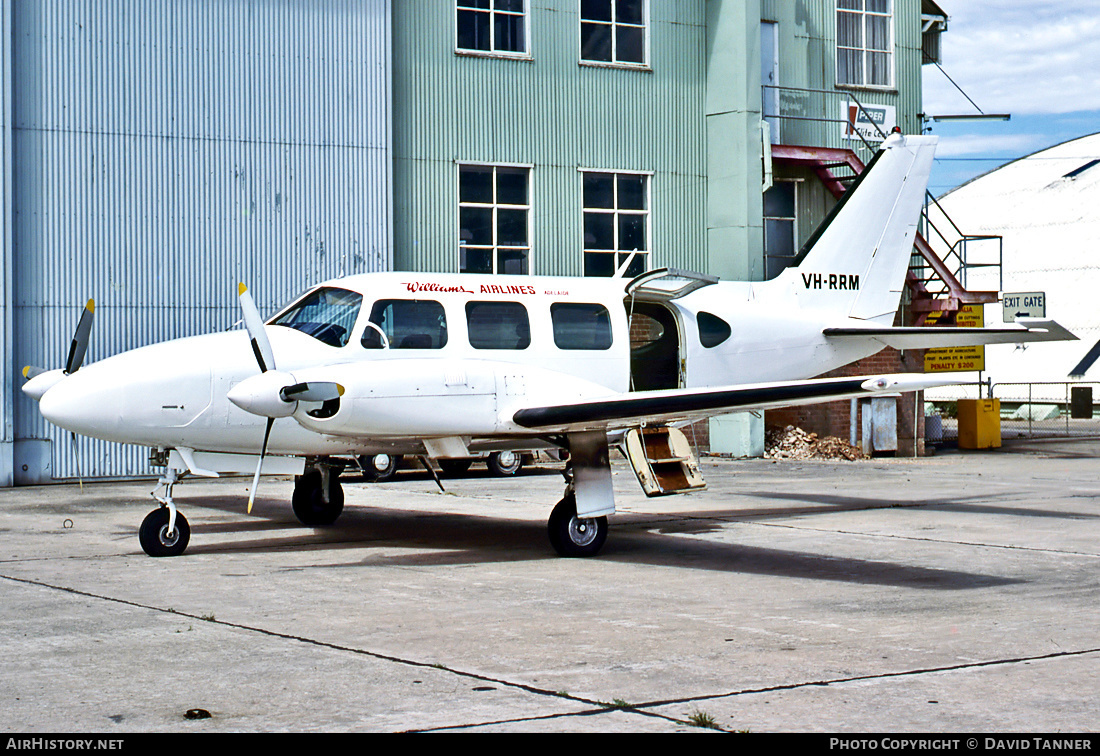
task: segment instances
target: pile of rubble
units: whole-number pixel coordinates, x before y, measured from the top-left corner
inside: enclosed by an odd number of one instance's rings
[[[842,460],[858,460],[867,458],[861,450],[836,437],[828,436],[821,438],[815,433],[810,433],[789,424],[786,428],[772,427],[767,428],[765,434],[765,458],[776,459],[794,459],[798,460],[815,459]]]

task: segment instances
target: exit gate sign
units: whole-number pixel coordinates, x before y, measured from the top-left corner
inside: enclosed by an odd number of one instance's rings
[[[1022,293],[1004,293],[1002,301],[1003,307],[1003,323],[1010,323],[1021,317],[1042,318],[1046,317],[1046,307],[1045,292],[1024,292]]]

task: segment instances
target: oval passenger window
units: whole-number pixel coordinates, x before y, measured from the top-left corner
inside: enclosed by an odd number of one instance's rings
[[[697,319],[701,344],[705,347],[712,348],[722,343],[729,338],[732,332],[730,325],[720,317],[706,312],[698,312]]]

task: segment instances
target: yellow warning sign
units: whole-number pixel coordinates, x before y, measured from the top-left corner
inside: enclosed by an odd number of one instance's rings
[[[977,346],[939,348],[925,350],[924,372],[985,371],[985,345]],[[959,311],[956,318],[956,327],[984,327],[984,304],[964,305]],[[942,313],[933,312],[929,314],[926,323],[933,326],[942,317]]]

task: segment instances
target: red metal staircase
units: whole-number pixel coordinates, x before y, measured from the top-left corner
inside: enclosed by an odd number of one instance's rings
[[[915,252],[906,279],[910,295],[909,308],[914,325],[922,325],[930,313],[941,313],[940,324],[952,323],[961,307],[968,304],[994,303],[998,301],[998,291],[968,291],[960,281],[960,273],[966,268],[963,252],[967,240],[995,238],[970,236],[961,233],[949,218],[947,220],[957,239],[953,243],[933,225],[926,212],[922,224],[924,228],[935,233],[935,237],[947,248],[943,256],[936,252],[923,234],[918,232],[914,245]],[[853,151],[846,149],[777,144],[770,147],[773,163],[809,167],[833,196],[839,199],[857,176],[863,172],[865,165]]]

